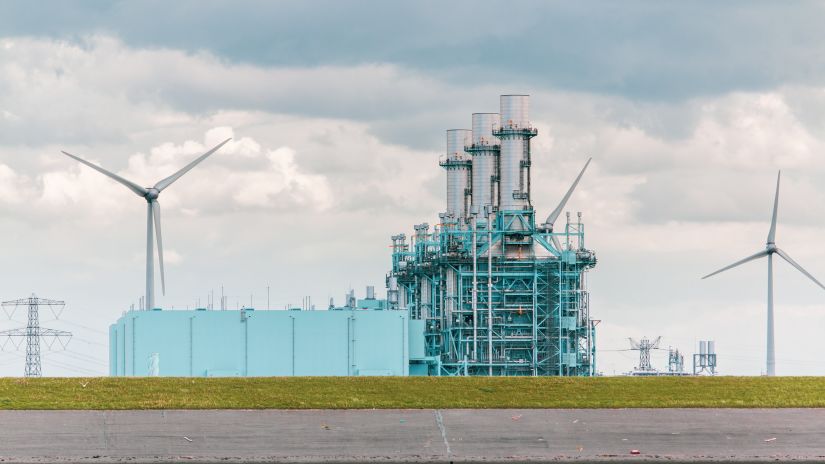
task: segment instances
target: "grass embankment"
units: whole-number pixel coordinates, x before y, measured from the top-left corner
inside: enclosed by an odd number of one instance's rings
[[[0,379],[0,409],[253,409],[276,408],[294,409],[439,408],[620,408],[729,407],[740,408],[825,407],[825,378],[801,377],[761,378],[757,377],[641,378],[616,377],[608,378],[471,378],[421,377],[399,378],[388,377],[293,378],[84,378]]]

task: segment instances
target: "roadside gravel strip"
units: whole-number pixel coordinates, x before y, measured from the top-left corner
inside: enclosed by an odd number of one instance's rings
[[[825,462],[825,409],[674,409],[560,410],[556,409],[426,410],[221,410],[89,411],[0,411],[0,459],[6,462],[417,462],[666,461],[671,462],[734,461],[744,462],[785,460]]]

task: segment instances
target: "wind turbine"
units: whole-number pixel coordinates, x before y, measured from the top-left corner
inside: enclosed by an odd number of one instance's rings
[[[142,187],[128,180],[87,161],[64,151],[62,153],[122,184],[130,190],[147,201],[147,237],[146,260],[146,282],[145,309],[154,309],[154,268],[153,225],[155,226],[158,245],[158,254],[163,294],[165,295],[165,272],[164,272],[160,206],[158,200],[160,193],[198,164],[218,150],[232,138],[225,140],[207,152],[197,158],[173,174],[159,181],[152,187]]]
[[[577,177],[556,208],[551,212],[542,226],[545,231],[549,233],[553,232],[554,223],[563,210],[586,170],[593,158],[589,158]],[[557,250],[557,251],[561,251],[561,245],[558,239],[555,235],[551,235],[551,239]]]
[[[773,263],[773,255],[777,254],[824,290],[825,286],[797,263],[785,252],[776,246],[775,240],[778,208],[779,192],[781,170],[777,177],[776,190],[772,218],[765,250],[763,250],[701,278],[704,279],[751,261],[764,257],[768,257],[768,283],[767,324],[767,367],[766,372],[768,376],[774,376],[776,363],[775,359],[774,326]]]

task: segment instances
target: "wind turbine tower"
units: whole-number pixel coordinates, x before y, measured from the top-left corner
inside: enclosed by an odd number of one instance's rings
[[[146,284],[145,309],[151,309],[155,308],[154,295],[154,262],[153,227],[157,238],[158,256],[163,295],[165,292],[165,272],[164,272],[160,206],[158,200],[160,193],[181,177],[228,142],[231,138],[225,140],[207,152],[197,158],[173,174],[159,181],[152,187],[143,187],[103,168],[64,151],[62,153],[95,170],[123,185],[134,193],[146,200],[147,204],[147,230],[146,253]]]
[[[768,265],[767,312],[766,375],[774,376],[776,367],[774,333],[774,304],[773,281],[773,257],[775,253],[823,289],[825,286],[821,283],[786,253],[777,246],[775,241],[778,209],[779,193],[781,170],[777,177],[775,197],[771,222],[765,249],[705,276],[701,279],[707,278],[751,261],[762,258],[767,257]]]

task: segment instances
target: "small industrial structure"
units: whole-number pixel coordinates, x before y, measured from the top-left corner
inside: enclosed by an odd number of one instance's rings
[[[693,375],[716,375],[717,371],[717,357],[715,349],[715,342],[710,340],[707,341],[703,340],[699,342],[699,353],[693,355]]]
[[[628,338],[631,347],[630,351],[639,351],[639,364],[631,371],[624,374],[630,376],[677,376],[690,375],[684,371],[684,357],[678,349],[671,347],[667,348],[668,354],[668,366],[666,371],[659,370],[652,366],[651,359],[651,351],[663,349],[659,347],[662,337],[660,336],[651,341],[646,336],[637,341],[632,338]]]
[[[680,375],[684,374],[684,355],[682,355],[678,349],[669,348],[668,353],[668,373],[671,375]]]
[[[530,140],[538,134],[529,117],[529,95],[501,95],[499,113],[473,113],[471,129],[447,130],[446,152],[439,162],[447,173],[446,206],[438,225],[417,224],[409,241],[404,233],[392,237],[392,268],[387,277],[388,307],[409,312],[411,320],[424,321],[429,375],[464,375],[589,376],[595,374],[595,321],[591,320],[585,273],[597,264],[594,252],[586,248],[581,212],[559,225],[555,224],[588,164],[555,208],[543,222],[537,219],[533,204],[531,171],[533,156]]]

